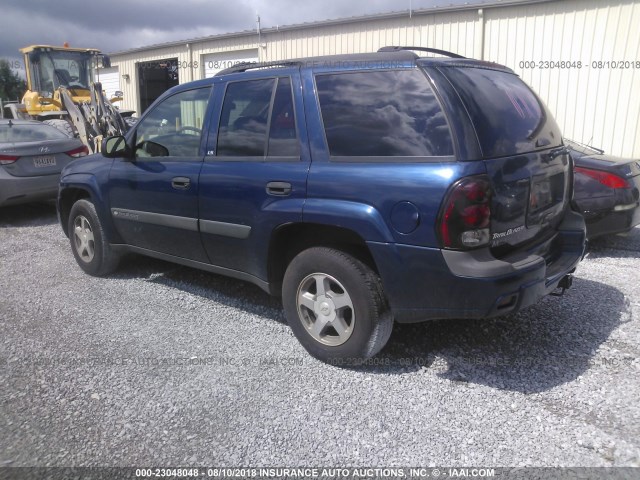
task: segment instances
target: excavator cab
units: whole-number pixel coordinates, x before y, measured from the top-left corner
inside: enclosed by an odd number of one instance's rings
[[[31,116],[37,116],[62,109],[63,105],[60,98],[59,87],[65,87],[75,103],[90,101],[91,86],[95,81],[95,66],[109,67],[110,63],[108,57],[102,54],[96,49],[78,49],[63,47],[41,46],[31,46],[20,50],[25,56],[28,89],[23,100],[27,113]]]
[[[64,132],[69,136],[80,138],[92,153],[98,151],[103,137],[124,134],[135,121],[132,115],[134,111],[120,111],[113,104],[123,98],[105,99],[101,83],[95,81],[95,69],[111,67],[109,58],[96,49],[86,49],[70,48],[66,45],[62,47],[42,45],[29,46],[20,50],[24,55],[28,89],[23,98],[22,104],[7,105],[14,118],[28,118],[40,120]]]

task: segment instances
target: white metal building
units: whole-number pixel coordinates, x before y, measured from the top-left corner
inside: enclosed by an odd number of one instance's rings
[[[99,69],[98,72],[98,76],[97,80],[102,83],[102,87],[108,99],[115,96],[115,92],[120,90],[120,83],[119,70],[116,66],[111,68]]]
[[[166,83],[158,82],[144,102],[142,87],[151,76],[144,72],[147,66],[172,64],[171,69],[177,73],[171,81],[182,83],[211,76],[221,69],[238,61],[270,61],[330,54],[372,52],[386,45],[425,46],[447,50],[469,57],[497,62],[511,67],[538,93],[551,109],[566,137],[600,147],[615,155],[640,158],[640,0],[533,0],[528,2],[504,0],[485,4],[433,8],[269,28],[214,36],[135,49],[112,54],[112,71],[101,73],[101,80],[115,90],[123,90],[125,99],[121,107],[141,111]]]

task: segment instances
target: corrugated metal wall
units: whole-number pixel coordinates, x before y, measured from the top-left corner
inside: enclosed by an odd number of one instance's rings
[[[204,54],[239,51],[258,48],[261,61],[268,61],[328,54],[371,52],[385,45],[421,45],[453,51],[469,57],[495,61],[509,66],[537,91],[553,112],[566,137],[600,147],[615,155],[640,157],[640,2],[629,0],[560,0],[548,2],[486,8],[471,8],[438,13],[331,23],[294,28],[270,29],[263,31],[259,47],[257,33],[161,48],[114,56],[112,60],[130,80],[121,82],[125,95],[127,108],[137,109],[136,63],[173,57],[186,64],[197,62],[199,67],[180,69],[181,82],[204,77],[202,63]]]
[[[372,52],[385,45],[414,45],[431,46],[456,51],[466,56],[475,57],[480,47],[476,50],[476,29],[478,25],[478,15],[476,9],[447,14],[421,15],[412,17],[377,20],[324,27],[307,28],[303,30],[286,30],[265,35],[266,45],[265,57],[272,61],[291,58],[348,53]]]
[[[640,2],[585,0],[570,0],[528,6],[490,9],[485,12],[485,58],[511,67],[541,96],[554,114],[565,136],[600,147],[616,155],[640,157],[640,137],[638,133],[640,118]],[[547,61],[560,62],[560,69],[555,65],[546,65]]]

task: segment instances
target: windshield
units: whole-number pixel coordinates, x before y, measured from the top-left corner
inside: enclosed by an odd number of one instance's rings
[[[33,89],[42,94],[46,92],[51,93],[61,86],[71,89],[89,89],[94,79],[93,65],[94,55],[90,53],[67,51],[38,51],[30,53],[30,63],[32,67],[32,77],[34,81]]]

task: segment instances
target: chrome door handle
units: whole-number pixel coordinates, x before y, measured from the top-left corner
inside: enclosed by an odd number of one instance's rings
[[[174,177],[172,180],[172,186],[174,189],[185,190],[189,188],[190,186],[190,179],[186,177]]]
[[[270,182],[266,186],[266,190],[267,194],[275,196],[286,196],[290,194],[292,190],[292,185],[287,182],[274,181]]]

